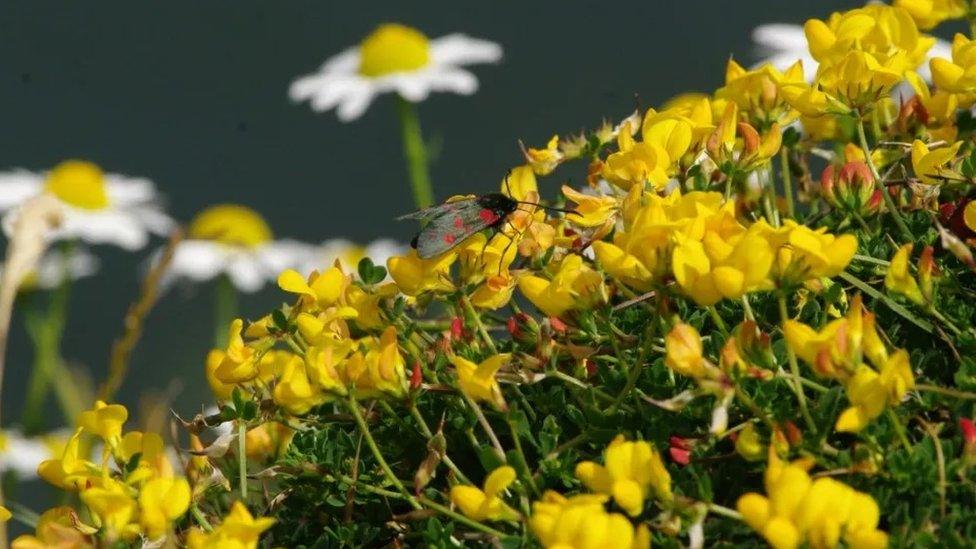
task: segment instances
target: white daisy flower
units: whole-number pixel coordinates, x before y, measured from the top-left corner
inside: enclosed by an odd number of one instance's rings
[[[813,81],[818,67],[818,63],[809,52],[806,37],[802,25],[779,23],[773,23],[757,26],[752,33],[752,38],[757,47],[757,52],[761,58],[755,66],[771,63],[775,68],[784,71],[798,60],[802,60],[806,81]],[[936,39],[935,43],[928,52],[926,61],[915,70],[928,82],[931,82],[931,74],[928,61],[935,57],[951,58],[951,45],[943,39]]]
[[[352,121],[362,115],[375,97],[381,93],[395,92],[408,101],[421,102],[432,92],[451,92],[464,95],[474,94],[478,87],[478,80],[472,73],[462,68],[463,65],[498,62],[502,56],[502,47],[497,43],[469,37],[463,34],[453,34],[431,40],[418,30],[399,24],[383,24],[367,36],[359,46],[352,47],[330,58],[315,72],[294,80],[288,93],[295,102],[309,101],[313,110],[323,112],[336,108],[338,119],[344,122]]]
[[[0,172],[0,212],[4,212],[3,225],[5,232],[9,235],[18,207],[27,200],[44,192],[54,195],[64,206],[65,214],[63,224],[51,234],[53,240],[78,240],[92,244],[112,244],[128,250],[142,249],[148,242],[150,234],[166,234],[172,227],[172,220],[163,212],[158,204],[159,196],[151,180],[103,172],[97,165],[86,161],[68,160],[58,165],[49,172],[41,173],[22,170]]]
[[[360,260],[365,257],[369,257],[375,265],[385,266],[387,259],[396,255],[404,255],[407,247],[403,244],[390,239],[378,239],[364,246],[359,245],[349,240],[343,239],[331,239],[314,248],[307,256],[296,270],[303,274],[307,275],[314,271],[321,271],[333,265],[337,259],[345,272],[355,273]]]
[[[63,447],[62,441],[64,437],[54,434],[45,437],[27,438],[18,430],[2,430],[0,434],[0,472],[15,471],[20,479],[25,480],[36,478],[38,465],[43,461],[59,457],[59,446]]]
[[[178,244],[171,263],[163,278],[163,284],[167,285],[178,279],[201,283],[225,274],[238,290],[249,293],[256,292],[270,282],[274,282],[281,271],[291,268],[297,268],[314,251],[314,246],[293,240],[274,240],[269,224],[255,211],[242,205],[224,204],[211,207],[198,214],[188,227],[186,239]],[[161,251],[155,255],[154,261],[158,261]]]
[[[49,290],[57,288],[66,280],[76,280],[92,276],[98,272],[100,265],[100,260],[85,248],[77,245],[68,252],[58,248],[52,248],[43,255],[33,273],[27,276],[21,283],[21,290],[30,290],[34,289]],[[0,277],[2,277],[2,270],[0,270]]]

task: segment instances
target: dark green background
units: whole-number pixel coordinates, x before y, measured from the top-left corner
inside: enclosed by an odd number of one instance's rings
[[[318,67],[325,58],[357,42],[378,23],[397,20],[418,27],[433,38],[456,30],[502,43],[506,57],[500,65],[475,67],[482,89],[474,96],[435,95],[419,107],[427,136],[443,144],[432,172],[438,197],[494,189],[507,169],[521,162],[516,140],[541,146],[553,132],[566,133],[632,112],[637,95],[644,106],[656,104],[681,91],[710,91],[722,84],[727,57],[753,62],[750,29],[763,22],[798,22],[856,3],[832,1],[524,2],[272,2],[245,0],[214,2],[56,2],[7,0],[0,8],[0,166],[43,170],[68,157],[91,159],[110,171],[151,177],[166,195],[171,214],[184,221],[206,205],[229,200],[254,207],[265,215],[278,235],[316,241],[343,236],[361,241],[390,236],[406,241],[414,227],[395,223],[391,218],[412,208],[390,96],[381,97],[359,121],[341,125],[332,113],[316,115],[307,106],[290,104],[286,93],[291,80]],[[152,312],[120,399],[132,406],[145,391],[175,391],[175,409],[189,414],[211,398],[203,376],[203,359],[212,338],[212,287],[177,288]],[[101,276],[76,284],[63,354],[103,378],[110,344],[121,330],[121,317],[137,291],[138,275],[150,249],[133,255],[107,247],[97,250],[105,262]],[[8,425],[19,413],[30,354],[17,318],[3,399],[3,418]],[[271,289],[242,301],[244,314],[255,316],[283,298]],[[553,194],[558,180],[549,179],[543,193]],[[52,426],[60,422],[52,400]]]

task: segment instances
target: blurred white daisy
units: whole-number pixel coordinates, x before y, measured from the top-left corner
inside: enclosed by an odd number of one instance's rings
[[[35,289],[48,290],[57,288],[66,280],[76,280],[92,276],[97,273],[100,266],[100,260],[83,246],[75,246],[66,251],[56,247],[48,250],[42,257],[33,273],[27,276],[21,283],[21,290],[31,290]],[[2,277],[2,270],[0,270],[0,277]]]
[[[164,276],[163,285],[169,284],[178,279],[200,282],[226,275],[236,289],[249,293],[256,292],[268,283],[276,281],[278,274],[286,269],[299,267],[314,250],[314,246],[292,240],[273,240],[272,232],[266,221],[255,211],[245,206],[230,204],[222,204],[205,209],[192,220],[187,230],[187,239],[178,244],[171,263]],[[157,252],[156,262],[161,252]]]
[[[53,240],[78,240],[92,244],[112,244],[128,250],[142,249],[148,242],[150,234],[165,234],[172,228],[172,221],[162,210],[158,203],[159,196],[151,180],[103,172],[97,165],[87,161],[67,160],[46,173],[17,170],[0,172],[0,212],[4,212],[3,225],[5,232],[9,233],[19,205],[31,198],[45,192],[54,196],[64,205],[65,213],[63,224],[50,235]]]
[[[32,438],[25,437],[19,430],[2,430],[0,434],[0,472],[15,471],[21,480],[36,478],[38,465],[43,461],[60,456],[67,438],[61,432]]]
[[[345,272],[355,273],[360,260],[365,257],[369,257],[375,265],[383,266],[391,256],[402,255],[406,252],[406,246],[391,239],[378,239],[364,246],[345,239],[331,239],[314,248],[307,256],[296,270],[306,275],[316,270],[321,271],[333,265],[337,259]]]
[[[381,93],[395,92],[408,101],[421,102],[432,92],[451,92],[464,95],[474,94],[478,87],[478,80],[472,73],[460,67],[464,65],[498,62],[502,56],[502,46],[493,42],[469,37],[463,34],[453,34],[430,40],[419,30],[399,24],[382,24],[360,43],[328,59],[316,72],[300,77],[291,84],[289,95],[296,102],[309,101],[313,110],[323,112],[335,108],[340,121],[348,122],[361,116],[375,97]]]
[[[810,54],[803,26],[799,25],[782,23],[773,23],[757,26],[752,33],[752,40],[756,44],[757,54],[762,58],[755,64],[757,66],[769,63],[779,70],[785,70],[798,60],[802,60],[806,80],[810,81],[814,79],[819,64]],[[951,45],[943,39],[936,39],[935,43],[928,52],[926,61],[915,70],[927,81],[931,83],[931,74],[928,61],[935,57],[951,58]]]

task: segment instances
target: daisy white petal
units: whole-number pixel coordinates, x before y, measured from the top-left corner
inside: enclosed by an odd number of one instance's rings
[[[430,53],[433,62],[440,65],[459,65],[489,63],[497,63],[502,59],[503,53],[502,47],[497,43],[481,39],[473,38],[461,33],[456,33],[435,39],[430,42]]]
[[[14,471],[23,479],[37,478],[37,467],[43,461],[54,457],[49,446],[39,439],[24,437],[19,431],[10,430],[0,433],[0,447],[0,472]]]
[[[19,205],[28,199],[40,193],[43,187],[43,177],[39,174],[20,169],[0,173],[0,212],[9,210]]]
[[[255,257],[249,257],[249,254],[240,254],[235,256],[226,267],[226,273],[235,287],[240,290],[247,293],[254,293],[261,289],[268,281],[270,274],[259,261],[254,261]]]
[[[429,86],[431,91],[442,92],[453,92],[462,95],[470,95],[476,92],[478,88],[478,80],[474,75],[465,69],[452,67],[443,69],[432,71],[427,80]]]
[[[65,279],[76,280],[94,275],[100,268],[100,260],[83,247],[75,247],[66,258],[65,253],[57,248],[51,249],[41,258],[36,269],[36,284],[39,289],[52,289],[60,286]]]
[[[224,267],[229,259],[230,251],[223,245],[217,242],[202,240],[184,240],[176,247],[170,264],[163,277],[163,285],[167,285],[177,278],[186,278],[196,282],[201,282],[215,278],[222,273]],[[153,262],[158,261],[161,250],[155,254]]]
[[[338,106],[337,113],[338,119],[343,122],[349,122],[358,118],[364,113],[372,101],[375,94],[374,90],[368,87],[362,87],[346,95]]]

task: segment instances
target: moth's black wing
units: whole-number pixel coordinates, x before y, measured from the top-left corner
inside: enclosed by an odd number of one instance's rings
[[[453,202],[441,204],[429,207],[397,217],[394,219],[398,221],[407,220],[428,220],[452,211],[456,209],[457,205],[476,200],[475,198],[471,198]]]
[[[427,225],[423,227],[412,243],[416,249],[420,258],[425,259],[435,257],[448,251],[459,245],[469,237],[497,223],[498,215],[483,206],[475,199],[452,202],[435,208],[441,208],[434,216],[425,217]]]

